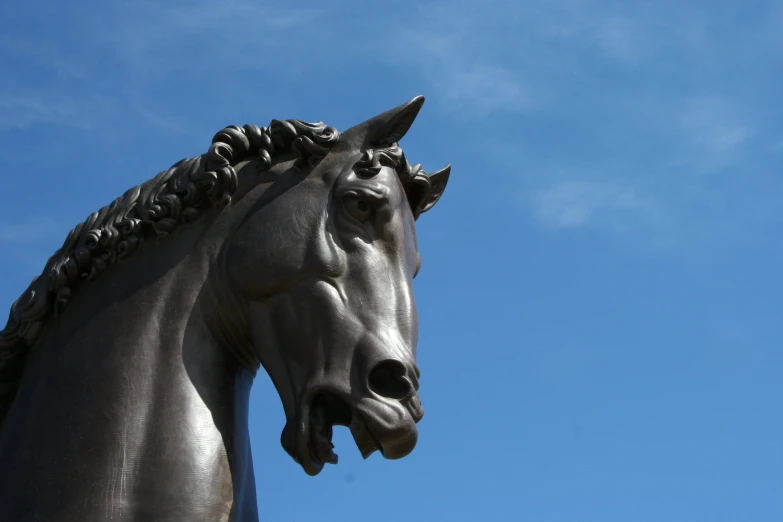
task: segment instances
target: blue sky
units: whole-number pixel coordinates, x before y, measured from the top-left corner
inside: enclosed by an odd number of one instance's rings
[[[278,445],[285,416],[269,379],[261,374],[254,386],[251,423],[262,520],[427,521],[783,521],[783,292],[781,232],[783,221],[783,124],[779,114],[783,66],[783,6],[778,2],[537,0],[412,2],[118,1],[6,1],[0,6],[0,180],[0,301],[10,306],[76,222],[182,157],[204,153],[213,134],[223,126],[291,118],[325,122],[343,129],[422,93],[429,99],[403,144],[409,159],[432,171],[452,162],[452,179],[442,201],[417,224],[424,264],[416,285],[422,325],[419,353],[425,414],[416,451],[402,461],[362,460],[346,429],[334,437],[341,464],[308,478]]]

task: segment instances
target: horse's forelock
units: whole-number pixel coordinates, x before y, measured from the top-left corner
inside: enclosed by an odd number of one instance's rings
[[[360,159],[354,166],[355,173],[365,176],[375,176],[383,166],[394,168],[403,186],[411,210],[416,219],[423,212],[423,208],[432,191],[432,184],[420,164],[410,165],[401,147],[396,142],[387,147],[365,150]]]

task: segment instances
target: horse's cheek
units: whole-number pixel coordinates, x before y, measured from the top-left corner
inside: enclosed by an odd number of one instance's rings
[[[279,227],[271,227],[263,223],[254,223],[252,221],[235,235],[225,252],[225,259],[222,265],[226,276],[235,290],[246,299],[250,301],[264,299],[275,293],[280,286],[285,286],[293,275],[293,268],[301,266],[304,253],[304,245],[293,237],[289,230]]]

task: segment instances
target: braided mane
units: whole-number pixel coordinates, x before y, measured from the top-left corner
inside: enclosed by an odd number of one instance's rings
[[[39,339],[49,319],[59,314],[68,304],[70,297],[77,289],[101,274],[110,266],[130,257],[152,233],[162,240],[181,225],[194,222],[208,207],[222,208],[229,204],[239,181],[234,166],[243,161],[256,158],[260,160],[259,169],[265,170],[271,167],[276,156],[293,152],[297,154],[297,163],[312,165],[326,155],[339,138],[338,130],[321,123],[308,123],[297,120],[273,120],[268,128],[251,125],[227,127],[216,134],[207,153],[197,157],[182,160],[148,181],[127,191],[109,205],[92,214],[69,233],[63,245],[48,261],[43,271],[12,305],[7,325],[0,333],[0,426],[13,400],[24,370],[26,356]]]
[[[268,170],[280,155],[295,153],[297,166],[313,166],[332,149],[341,135],[336,129],[321,123],[309,123],[298,120],[273,120],[268,128],[251,125],[226,127],[215,135],[208,152],[200,156],[182,160],[148,181],[127,191],[109,205],[92,214],[69,233],[63,245],[47,262],[43,271],[12,305],[7,325],[0,333],[0,427],[10,407],[24,372],[26,357],[36,344],[49,320],[65,309],[75,291],[104,272],[108,267],[132,256],[149,236],[165,238],[181,225],[194,222],[207,208],[221,209],[229,205],[238,184],[236,165],[250,159],[259,159],[259,170]],[[354,167],[359,174],[374,175],[384,166],[395,168],[415,218],[432,206],[445,185],[445,178],[435,181],[423,171],[420,165],[410,166],[397,142],[385,147],[366,150]]]

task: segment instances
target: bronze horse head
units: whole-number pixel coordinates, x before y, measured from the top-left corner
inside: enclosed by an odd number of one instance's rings
[[[108,517],[119,520],[257,520],[257,509],[247,426],[249,390],[257,370],[263,365],[279,393],[287,419],[281,444],[309,475],[319,474],[325,463],[337,463],[331,440],[333,425],[348,425],[363,456],[378,450],[387,458],[402,458],[414,448],[423,411],[418,393],[420,373],[416,365],[418,321],[412,283],[421,265],[414,221],[438,201],[447,183],[450,167],[429,175],[408,161],[397,143],[408,130],[424,101],[419,97],[339,134],[333,127],[294,120],[273,121],[269,127],[231,126],[217,133],[207,154],[179,162],[92,215],[73,230],[41,274],[13,306],[8,325],[0,334],[0,520],[80,520]]]

